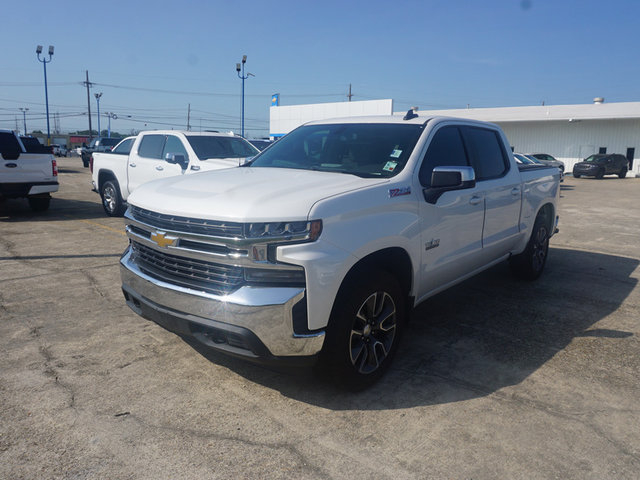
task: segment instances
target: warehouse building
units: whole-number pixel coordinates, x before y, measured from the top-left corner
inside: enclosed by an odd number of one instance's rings
[[[564,162],[567,172],[571,172],[574,164],[594,153],[618,153],[627,157],[630,164],[629,176],[640,176],[640,102],[605,103],[603,98],[595,98],[592,104],[570,105],[546,105],[521,107],[481,108],[417,111],[422,116],[452,116],[487,121],[499,124],[507,136],[514,151],[525,153],[547,153]],[[358,102],[344,102],[308,105],[274,106],[270,109],[270,134],[273,139],[283,135],[307,121],[330,118],[369,115],[403,114],[407,112],[393,112],[393,100],[388,99]]]

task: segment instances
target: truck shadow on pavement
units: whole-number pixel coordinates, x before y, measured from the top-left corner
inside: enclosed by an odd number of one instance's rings
[[[595,324],[617,310],[637,285],[638,279],[630,277],[640,263],[637,259],[552,247],[545,272],[539,280],[531,283],[516,281],[511,277],[506,263],[497,266],[424,302],[414,311],[393,364],[382,380],[364,392],[352,393],[341,390],[307,371],[285,371],[264,368],[208,351],[191,343],[192,347],[213,362],[227,367],[251,381],[279,391],[284,395],[299,401],[334,410],[383,410],[456,402],[489,395],[505,387],[519,384],[578,337],[593,337],[595,342],[606,342],[633,336],[630,332],[593,328]]]
[[[56,197],[52,197],[49,209],[42,212],[35,212],[31,210],[26,199],[10,199],[0,202],[0,222],[18,222],[27,220],[32,221],[60,221],[84,219],[84,220],[99,219],[110,219],[105,213],[100,202],[100,197],[96,194],[96,201],[93,202]]]

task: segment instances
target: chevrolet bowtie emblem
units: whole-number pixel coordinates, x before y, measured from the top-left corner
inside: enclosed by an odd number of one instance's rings
[[[175,246],[177,242],[177,237],[167,236],[166,232],[159,231],[151,233],[150,237],[152,241],[156,243],[159,247],[164,248],[171,246]]]

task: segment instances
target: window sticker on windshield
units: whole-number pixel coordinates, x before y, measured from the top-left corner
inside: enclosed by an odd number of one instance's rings
[[[399,158],[401,155],[402,154],[402,150],[398,149],[394,149],[390,155],[391,158]]]
[[[392,172],[394,171],[398,163],[399,162],[392,161],[388,161],[383,168],[383,170],[387,171]]]

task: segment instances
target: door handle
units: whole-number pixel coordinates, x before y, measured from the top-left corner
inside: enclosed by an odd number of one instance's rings
[[[6,163],[5,166],[7,168],[16,168],[17,166],[17,164],[15,163]]]
[[[130,163],[129,166],[132,167],[136,167],[136,164],[134,163]]]
[[[482,201],[482,197],[477,196],[473,196],[469,201],[470,204],[473,205],[477,205]]]
[[[156,166],[155,169],[159,171],[163,171],[163,167],[160,165]]]
[[[519,195],[521,191],[520,188],[521,187],[515,187],[511,190],[511,194],[515,196],[515,195]]]

